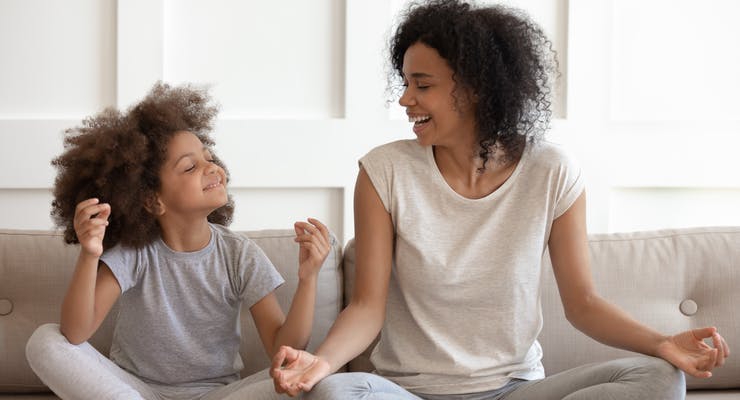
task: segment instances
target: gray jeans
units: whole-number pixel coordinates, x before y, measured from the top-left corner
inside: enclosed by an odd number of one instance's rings
[[[87,400],[142,400],[227,400],[245,399],[264,400],[287,399],[287,396],[280,396],[275,392],[273,383],[266,370],[227,385],[214,383],[186,386],[170,386],[149,384],[121,368],[99,352],[89,344],[73,345],[62,335],[57,324],[41,325],[33,334],[26,345],[26,355],[31,367],[40,379],[62,399]]]
[[[622,399],[647,400],[679,400],[685,398],[685,382],[683,373],[662,359],[650,357],[633,357],[586,365],[569,370],[538,380],[530,381],[514,380],[502,388],[486,392],[450,395],[430,395],[410,392],[384,378],[374,374],[364,373],[343,373],[331,375],[320,382],[304,398],[316,400],[443,400],[552,400],[557,399],[576,400],[587,399],[610,400]]]

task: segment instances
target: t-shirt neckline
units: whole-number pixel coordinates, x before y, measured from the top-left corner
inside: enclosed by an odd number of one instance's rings
[[[448,184],[438,167],[434,158],[433,146],[426,146],[425,150],[427,161],[430,165],[433,171],[434,178],[440,186],[442,186],[447,193],[460,200],[470,202],[482,202],[491,201],[503,195],[514,182],[522,169],[528,157],[528,154],[530,150],[530,145],[526,144],[521,156],[513,172],[502,185],[489,194],[481,198],[475,199],[466,197],[458,193]]]
[[[189,252],[183,252],[174,250],[167,245],[163,240],[161,236],[157,239],[157,244],[162,254],[166,254],[166,256],[183,260],[198,258],[211,252],[215,245],[214,234],[214,230],[210,223],[208,224],[210,231],[210,236],[208,244],[204,247],[198,250],[193,251]]]

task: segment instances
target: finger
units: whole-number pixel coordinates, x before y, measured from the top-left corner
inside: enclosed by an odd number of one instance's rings
[[[323,237],[325,241],[328,245],[330,237],[330,232],[327,226],[325,225],[320,221],[314,218],[308,218],[308,221],[312,224],[318,228],[321,233],[322,239]]]
[[[316,226],[324,237],[328,240],[329,236],[329,229],[320,221],[314,218],[308,218],[308,220],[312,225]]]
[[[300,242],[300,248],[308,252],[309,258],[309,259],[322,260],[323,258],[322,254],[320,250],[315,243],[308,241],[304,242]]]
[[[281,383],[282,375],[281,371],[278,369],[271,369],[270,371],[270,375],[273,379],[274,390],[278,393],[285,393],[285,391],[282,387]]]
[[[719,356],[719,350],[717,349],[712,349],[710,353],[710,359],[708,364],[706,370],[711,371],[717,364]]]
[[[716,331],[716,327],[703,327],[705,328],[700,328],[694,329],[691,331],[693,335],[696,340],[703,340],[704,338],[708,338],[712,336]]]
[[[304,229],[309,233],[314,236],[318,239],[323,243],[328,245],[328,229],[322,224],[319,221],[312,218],[308,218],[309,222],[305,222],[299,221],[300,227]]]
[[[696,363],[696,369],[700,371],[711,371],[715,365],[717,353],[717,349],[711,349],[703,354]]]
[[[107,220],[109,217],[111,213],[111,209],[110,204],[106,203],[102,204],[101,203],[102,210],[97,214],[96,219],[98,219]]]
[[[281,346],[272,358],[271,369],[275,370],[279,370],[284,363],[291,349],[289,346]]]
[[[724,347],[722,343],[722,339],[719,333],[715,332],[712,336],[712,342],[715,349],[717,349],[718,354],[715,366],[723,366],[725,357],[725,351]]]
[[[77,213],[89,206],[99,203],[99,199],[95,198],[91,198],[83,201],[77,204],[75,209],[75,213]]]
[[[686,370],[685,371],[685,372],[696,378],[710,378],[713,374],[709,371],[701,371],[695,368],[690,368]]]
[[[724,348],[725,357],[728,357],[730,354],[730,350],[728,345],[726,341],[723,337],[722,339],[722,343]]]
[[[110,206],[104,203],[102,204],[96,204],[85,207],[76,212],[75,217],[75,222],[82,223],[104,212],[110,213]]]
[[[304,379],[297,386],[303,391],[307,392],[311,390],[316,383],[322,377],[318,374],[320,373],[314,369],[310,369],[304,376]]]
[[[293,240],[301,245],[312,245],[317,248],[321,252],[328,252],[329,247],[327,243],[317,235],[299,235]]]
[[[78,229],[77,228],[76,232],[78,239],[101,237],[102,238],[105,233],[105,228],[108,224],[106,220],[101,222],[95,222],[87,223]],[[96,226],[96,224],[106,224],[101,226]]]

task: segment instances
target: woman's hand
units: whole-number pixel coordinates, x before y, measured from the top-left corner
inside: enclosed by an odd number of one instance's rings
[[[730,353],[728,345],[714,327],[706,327],[683,332],[670,337],[658,347],[658,355],[692,376],[699,378],[708,378],[712,376],[712,369],[722,366]],[[709,346],[703,339],[711,338],[713,346]]]
[[[296,234],[295,241],[300,245],[299,256],[299,279],[311,277],[315,277],[319,271],[330,250],[330,240],[328,228],[318,220],[309,217],[308,222],[299,221],[295,223],[294,227]]]
[[[100,257],[103,252],[103,240],[111,211],[110,204],[99,204],[99,199],[93,198],[80,202],[76,207],[73,223],[76,235],[81,247],[81,252],[87,255],[95,257]]]
[[[270,374],[273,379],[276,393],[285,393],[292,397],[304,392],[310,391],[317,382],[330,374],[330,365],[324,360],[306,351],[298,350],[288,346],[282,346],[273,358]]]

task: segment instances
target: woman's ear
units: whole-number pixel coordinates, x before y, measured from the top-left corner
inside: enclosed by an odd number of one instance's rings
[[[155,194],[150,194],[152,195],[147,196],[144,207],[148,212],[156,217],[164,214],[165,210],[164,204],[160,201],[159,197]]]

